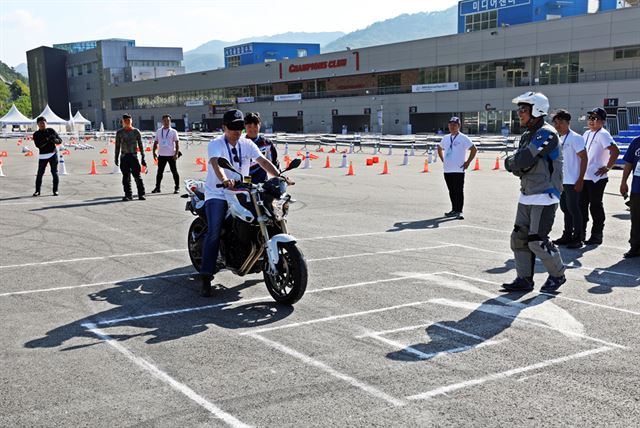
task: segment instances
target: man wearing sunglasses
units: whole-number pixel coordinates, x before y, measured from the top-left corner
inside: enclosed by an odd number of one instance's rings
[[[513,103],[517,104],[520,123],[525,130],[521,137],[519,146],[515,154],[505,158],[505,169],[520,178],[521,190],[517,210],[514,229],[511,235],[511,247],[514,253],[517,277],[513,282],[502,284],[505,291],[533,291],[534,283],[533,278],[536,257],[540,259],[550,275],[540,290],[544,292],[554,292],[566,282],[565,269],[559,250],[548,237],[552,228],[562,189],[562,154],[556,130],[545,122],[544,118],[548,114],[549,106],[548,98],[542,93],[528,92],[513,99]]]
[[[254,160],[271,176],[277,176],[279,173],[275,166],[267,159],[263,155],[254,142],[240,136],[245,126],[244,114],[239,110],[233,109],[226,112],[223,117],[223,135],[211,141],[208,146],[208,161],[211,165],[208,169],[205,185],[205,208],[208,224],[208,230],[204,240],[201,274],[202,283],[201,294],[205,297],[210,297],[212,293],[211,283],[215,270],[218,255],[220,235],[227,208],[223,188],[217,187],[220,183],[224,188],[233,188],[237,179],[241,181],[243,177],[239,177],[231,171],[221,168],[218,163],[219,158],[224,157],[244,176],[249,176],[250,165]],[[230,179],[230,175],[236,175]]]
[[[266,158],[279,168],[277,151],[272,141],[261,135],[259,135],[261,124],[261,118],[259,113],[248,112],[245,116],[245,123],[246,137],[255,143]],[[266,181],[267,177],[267,173],[258,163],[254,161],[250,168],[250,173],[253,183],[260,183]]]
[[[584,243],[588,245],[602,245],[605,219],[605,213],[603,205],[603,197],[605,188],[608,182],[607,172],[612,168],[618,158],[620,152],[618,147],[610,134],[604,127],[606,120],[606,111],[602,108],[595,108],[587,113],[589,130],[583,134],[588,158],[588,163],[584,181],[584,187],[580,197],[580,205],[583,219],[582,230],[583,240],[585,236],[590,213],[592,218],[591,237]]]

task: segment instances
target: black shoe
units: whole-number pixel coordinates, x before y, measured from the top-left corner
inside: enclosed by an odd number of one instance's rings
[[[558,245],[566,245],[570,244],[572,240],[571,236],[567,234],[563,234],[560,238],[553,241],[553,244]]]
[[[603,240],[602,237],[594,235],[592,235],[586,242],[585,240],[585,245],[598,245],[602,244]]]
[[[146,200],[145,196],[144,195],[140,195],[139,194],[138,199],[142,201]]]
[[[445,217],[456,217],[458,213],[456,211],[452,210],[452,211],[445,213],[444,214]]]
[[[130,201],[134,199],[130,196],[124,196],[122,199],[122,201]]]
[[[640,248],[631,248],[628,252],[624,253],[623,256],[625,258],[631,258],[640,257]]]
[[[178,194],[179,192],[179,187],[175,187],[173,194],[174,192],[174,194]]]
[[[453,217],[457,220],[464,220],[464,216],[463,216],[462,212],[457,212],[455,217]]]
[[[36,197],[40,196],[40,192],[39,191],[35,191],[37,192],[34,192],[32,196],[35,197]]]
[[[53,196],[59,196],[59,195],[58,191],[53,191]]]
[[[162,191],[157,187],[155,188],[150,192],[153,193],[159,193]]]
[[[556,292],[559,287],[566,282],[566,275],[562,275],[558,277],[549,276],[541,288],[541,292],[552,292],[550,293]]]
[[[200,293],[202,297],[212,297],[212,289],[211,282],[213,278],[203,276],[201,279],[202,282],[201,287],[201,291]]]
[[[565,246],[569,249],[579,249],[583,247],[584,245],[583,241],[580,239],[577,239],[573,240]]]
[[[510,283],[506,283],[502,284],[503,289],[507,291],[520,291],[525,292],[532,291],[534,287],[533,279],[527,278],[516,277],[514,281]]]

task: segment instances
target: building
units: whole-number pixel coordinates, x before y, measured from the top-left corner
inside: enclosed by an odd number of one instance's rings
[[[504,125],[514,132],[519,130],[512,98],[528,90],[542,91],[548,95],[553,108],[568,108],[574,117],[577,131],[584,125],[584,116],[589,109],[604,104],[604,99],[610,100],[608,108],[613,113],[627,102],[640,100],[640,7],[622,9],[432,38],[238,67],[109,86],[106,96],[107,126],[116,127],[123,112],[130,112],[137,124],[156,124],[164,113],[171,114],[180,130],[191,124],[212,130],[220,127],[223,112],[230,107],[261,112],[267,129],[289,132],[339,132],[345,125],[349,131],[370,131],[400,134],[408,132],[429,132],[446,128],[447,119],[453,114],[462,116],[465,133],[499,133]]]
[[[320,54],[320,44],[298,43],[273,43],[253,42],[240,45],[237,45],[224,48],[225,68],[229,68],[253,64],[265,63],[294,58],[299,58],[316,55]]]
[[[53,111],[61,117],[68,118],[68,89],[65,69],[67,53],[65,51],[44,46],[27,51],[29,81],[32,110],[33,114],[38,114],[43,111],[47,103]]]
[[[181,48],[155,47],[137,47],[134,40],[118,39],[102,40],[61,44],[56,48],[41,47],[27,52],[27,60],[30,74],[35,72],[35,77],[30,79],[32,105],[33,111],[42,111],[47,102],[57,115],[66,118],[69,114],[69,102],[73,112],[80,111],[82,115],[92,122],[94,128],[98,128],[101,122],[106,122],[106,106],[105,91],[110,85],[184,74],[185,69],[182,65],[183,53]],[[41,81],[55,82],[51,85],[42,85]],[[45,63],[43,59],[49,58]]]

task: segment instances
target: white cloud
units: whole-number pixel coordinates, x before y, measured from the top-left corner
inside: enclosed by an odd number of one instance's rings
[[[36,31],[40,32],[44,31],[46,27],[45,20],[41,18],[33,16],[29,11],[22,9],[17,9],[5,14],[0,18],[0,22],[4,25],[12,27],[16,27],[19,29],[29,31]]]

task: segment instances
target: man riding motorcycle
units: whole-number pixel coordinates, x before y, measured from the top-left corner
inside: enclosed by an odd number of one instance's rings
[[[279,172],[273,164],[263,156],[258,147],[251,140],[241,137],[241,133],[245,126],[244,115],[240,110],[233,109],[226,112],[223,117],[223,135],[211,141],[208,145],[208,154],[207,158],[210,165],[205,184],[205,209],[207,217],[208,229],[204,242],[201,275],[201,295],[209,298],[212,294],[211,282],[215,273],[216,261],[218,256],[221,230],[227,210],[227,205],[222,188],[233,188],[236,180],[242,180],[242,177],[227,178],[227,171],[219,166],[218,159],[224,157],[244,176],[248,176],[251,163],[255,161],[271,176],[277,176]]]

